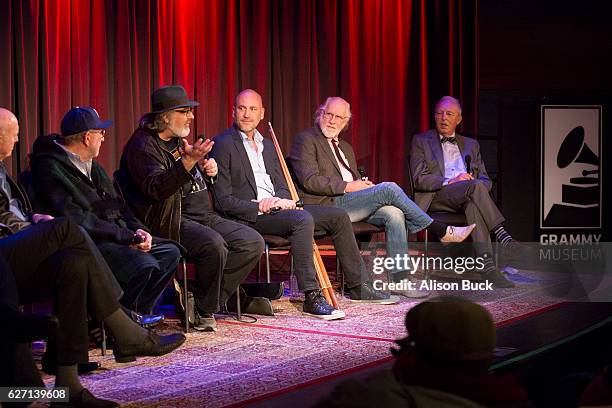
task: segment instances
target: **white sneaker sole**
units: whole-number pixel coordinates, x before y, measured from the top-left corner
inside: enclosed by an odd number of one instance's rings
[[[373,300],[358,300],[348,299],[353,303],[366,303],[384,305],[389,305],[396,304],[400,301],[399,297],[395,296],[391,296],[387,299]]]
[[[312,317],[328,321],[331,320],[335,320],[342,319],[346,316],[344,312],[339,310],[336,310],[333,314],[329,315],[318,315],[305,312],[302,314]]]

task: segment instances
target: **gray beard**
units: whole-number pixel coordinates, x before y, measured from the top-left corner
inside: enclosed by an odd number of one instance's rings
[[[190,133],[190,129],[189,127],[185,127],[181,129],[177,128],[176,128],[173,126],[168,126],[168,129],[176,136],[182,138],[186,138],[189,134]]]
[[[325,137],[330,139],[334,139],[339,135],[340,131],[332,132],[331,132],[326,129],[321,129],[321,130]]]

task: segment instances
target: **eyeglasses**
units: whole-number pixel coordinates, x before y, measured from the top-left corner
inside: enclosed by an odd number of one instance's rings
[[[338,121],[343,121],[347,119],[349,117],[337,115],[329,112],[325,112],[323,115],[323,116],[326,120],[330,121],[333,119],[337,120]]]
[[[89,130],[89,132],[93,133],[97,133],[101,135],[102,136],[104,136],[106,132],[106,130],[104,129],[97,129],[95,130]]]
[[[183,109],[175,109],[174,112],[180,113],[186,115],[193,112],[193,109],[191,108],[187,108]]]
[[[436,111],[435,114],[435,116],[437,116],[441,117],[445,115],[448,117],[452,118],[458,115],[457,114],[457,113],[450,111]]]

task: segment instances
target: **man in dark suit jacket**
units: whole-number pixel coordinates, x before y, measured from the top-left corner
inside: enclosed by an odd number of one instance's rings
[[[386,182],[375,184],[358,176],[355,155],[350,144],[338,137],[341,132],[347,128],[351,117],[350,106],[344,99],[337,97],[330,97],[320,106],[315,114],[315,126],[298,134],[294,141],[289,159],[295,174],[305,202],[309,204],[326,204],[346,210],[352,222],[364,220],[375,225],[384,225],[386,233],[387,257],[403,256],[408,253],[407,232],[415,233],[426,228],[441,237],[442,242],[461,242],[470,234],[472,227],[452,227],[434,221],[412,201],[396,183]],[[411,297],[425,297],[427,292],[411,291],[403,291],[402,294]],[[400,281],[408,277],[406,271],[394,270],[394,280]]]
[[[344,312],[334,309],[323,297],[316,279],[312,243],[314,229],[331,232],[341,265],[346,274],[351,300],[381,303],[394,303],[387,294],[375,290],[370,283],[352,231],[350,220],[344,210],[323,208],[319,206],[306,206],[305,211],[296,210],[296,203],[292,200],[272,141],[263,138],[256,128],[265,115],[261,97],[256,91],[248,89],[241,92],[236,98],[233,110],[234,125],[213,139],[215,144],[211,152],[218,164],[219,171],[216,185],[217,205],[219,211],[234,219],[247,224],[263,234],[273,234],[287,237],[291,242],[295,268],[299,288],[305,293],[304,312],[315,317],[331,320],[344,317]]]
[[[425,211],[444,211],[465,213],[468,222],[476,224],[472,237],[475,243],[485,243],[479,252],[491,252],[490,232],[494,234],[498,242],[506,246],[512,247],[516,245],[503,226],[504,218],[489,194],[492,184],[481,157],[479,143],[474,139],[457,134],[455,129],[461,122],[461,106],[458,100],[446,95],[437,104],[435,110],[436,128],[414,136],[412,143],[410,165],[415,187],[415,201]],[[510,287],[514,285],[500,274],[493,271],[492,257],[488,257],[488,269],[489,277],[498,287]]]

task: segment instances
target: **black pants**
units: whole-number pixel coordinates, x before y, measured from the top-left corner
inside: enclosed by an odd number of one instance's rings
[[[349,217],[345,210],[329,206],[305,205],[304,210],[286,210],[258,216],[256,223],[251,226],[262,234],[271,234],[286,237],[291,243],[291,249],[294,260],[294,269],[298,282],[299,290],[305,291],[319,288],[314,265],[312,241],[315,230],[331,234],[339,261],[343,269],[348,286],[352,287],[368,280],[368,275],[355,238]]]
[[[96,320],[101,321],[119,308],[118,298],[121,294],[108,267],[87,234],[74,223],[65,218],[59,218],[32,226],[0,240],[0,254],[7,262],[13,273],[21,303],[30,303],[54,297],[54,312],[60,323],[56,338],[58,365],[70,365],[88,361],[88,340],[87,319],[88,313]]]
[[[206,313],[213,313],[219,311],[219,305],[227,301],[247,275],[251,272],[263,252],[264,242],[260,234],[251,228],[236,222],[224,219],[211,213],[203,223],[189,219],[182,218],[180,231],[181,243],[187,250],[187,257],[195,263],[196,277],[194,288],[194,298],[199,309]]]

